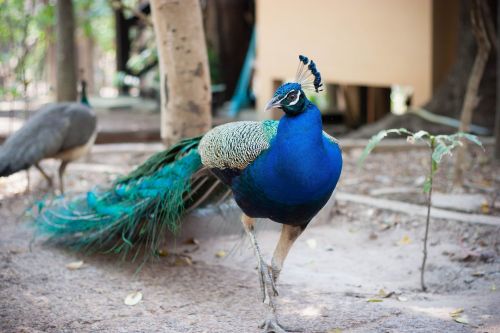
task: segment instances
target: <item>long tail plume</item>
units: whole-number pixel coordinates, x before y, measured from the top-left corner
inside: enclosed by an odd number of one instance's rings
[[[228,190],[208,172],[204,172],[197,148],[201,137],[184,140],[166,150],[155,155],[128,175],[118,180],[108,189],[97,189],[69,200],[59,198],[52,202],[40,204],[40,211],[35,221],[38,235],[46,236],[52,241],[73,247],[80,250],[101,250],[119,253],[135,258],[144,249],[148,253],[156,253],[166,230],[174,232],[178,230],[181,219],[185,211],[201,204],[214,194]]]

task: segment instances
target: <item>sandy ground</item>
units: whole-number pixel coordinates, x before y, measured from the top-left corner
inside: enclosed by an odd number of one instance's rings
[[[169,254],[138,268],[138,263],[121,262],[111,255],[99,254],[85,255],[43,244],[40,240],[32,241],[32,231],[21,217],[25,208],[44,192],[45,185],[36,172],[32,171],[32,194],[22,194],[25,184],[24,172],[0,181],[0,332],[260,332],[257,326],[266,313],[266,307],[259,300],[259,290],[253,253],[238,223],[238,210],[231,205],[200,210],[187,218],[182,233],[175,239],[169,235],[165,249]],[[429,292],[419,291],[419,271],[424,223],[422,218],[340,201],[331,200],[318,217],[299,239],[289,255],[279,282],[278,314],[282,324],[291,329],[312,332],[500,332],[500,226],[483,226],[435,219],[432,224],[427,277]],[[374,189],[407,187],[418,189],[422,181],[420,176],[425,169],[426,155],[422,152],[374,154],[361,171],[353,166],[359,151],[344,154],[346,162],[339,190],[367,195]],[[468,192],[481,192],[492,203],[489,214],[497,214],[494,192],[483,189],[498,189],[498,170],[485,159],[474,158],[468,182],[484,190],[467,189]],[[94,184],[109,181],[114,175],[110,172],[84,172],[71,164],[68,168],[68,188],[74,191],[83,190]],[[144,159],[143,155],[123,153],[103,156],[92,155],[87,161],[126,169]],[[279,234],[278,226],[267,221],[259,221],[258,238],[266,257],[270,256]],[[419,190],[385,196],[392,199],[422,203],[424,199]],[[137,290],[143,294],[142,300],[134,306],[124,305],[125,296]],[[449,186],[448,175],[443,170],[436,189],[446,192]],[[80,269],[70,270],[65,265],[81,260],[85,263]],[[456,322],[449,313],[463,309],[456,319],[465,323]],[[55,171],[55,164],[45,163],[50,173]],[[189,256],[190,260],[182,259],[174,253]]]

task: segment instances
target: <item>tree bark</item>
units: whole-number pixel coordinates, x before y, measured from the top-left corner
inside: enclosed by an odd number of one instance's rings
[[[93,37],[85,35],[86,34],[82,32],[79,36],[77,44],[78,53],[80,56],[78,60],[78,64],[79,72],[78,81],[85,80],[87,84],[87,93],[92,95],[95,91],[94,64],[95,43]]]
[[[54,95],[57,84],[57,64],[56,53],[55,33],[54,29],[56,24],[52,24],[47,27],[45,31],[46,37],[46,60],[46,72],[45,70],[46,79],[49,85],[49,92]],[[48,7],[50,4],[49,0],[43,0],[43,4]]]
[[[72,0],[57,0],[57,68],[57,84],[56,95],[57,101],[75,101],[77,98],[77,78],[76,59],[74,35],[75,25]]]
[[[497,84],[496,107],[495,130],[495,148],[494,155],[496,160],[500,162],[500,66],[497,66]],[[497,40],[497,64],[500,64],[500,53],[498,50],[498,45],[500,45],[500,30],[498,27],[496,36]],[[497,27],[500,20],[500,6],[498,6],[497,11]]]
[[[210,80],[206,45],[202,22],[201,10],[199,0],[151,0],[151,6],[159,58],[161,85],[161,136],[164,143],[169,146],[182,138],[201,135],[211,128],[211,97]]]
[[[48,35],[47,54],[46,59],[47,79],[51,93],[51,96],[56,91],[57,87],[57,56],[56,45],[54,39],[53,29],[51,28],[46,30],[47,37]]]
[[[461,113],[461,121],[459,131],[464,132],[469,132],[474,109],[475,109],[479,101],[478,93],[479,87],[489,56],[491,45],[486,28],[485,21],[491,20],[488,4],[483,11],[481,1],[487,0],[475,0],[472,2],[471,21],[473,30],[477,44],[477,52],[470,75],[468,79],[466,91]],[[464,142],[462,147],[457,151],[455,167],[454,183],[459,186],[463,185],[463,174],[465,167],[465,152],[468,144]]]
[[[130,55],[131,41],[129,35],[129,30],[130,26],[123,13],[123,10],[120,8],[114,10],[115,14],[115,27],[116,49],[116,71],[121,72],[127,73],[127,63],[129,59]],[[119,88],[121,94],[128,94],[129,87],[122,85]]]

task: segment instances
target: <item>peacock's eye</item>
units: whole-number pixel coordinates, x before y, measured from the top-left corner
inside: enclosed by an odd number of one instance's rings
[[[288,94],[287,99],[288,101],[292,101],[296,99],[297,95],[297,93],[296,92],[292,92]]]

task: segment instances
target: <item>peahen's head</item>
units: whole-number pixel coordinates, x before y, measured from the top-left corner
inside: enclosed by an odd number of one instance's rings
[[[80,103],[84,104],[85,105],[90,107],[90,105],[87,94],[87,82],[84,80],[82,80],[81,83],[81,94]]]
[[[279,108],[289,115],[297,115],[305,111],[309,102],[303,90],[314,90],[315,92],[319,92],[323,84],[321,82],[321,76],[313,61],[304,56],[300,55],[299,58],[300,62],[298,68],[295,82],[288,82],[281,85],[276,91],[273,97],[267,104],[266,109]]]

